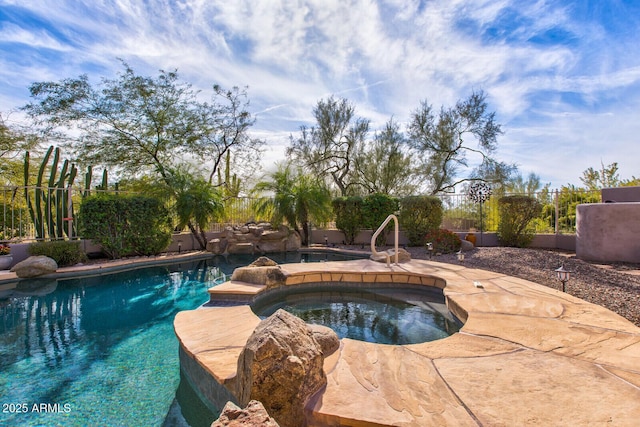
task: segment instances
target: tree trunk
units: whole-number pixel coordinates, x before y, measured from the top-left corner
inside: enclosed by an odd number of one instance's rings
[[[206,250],[206,237],[203,231],[198,232],[198,231],[194,225],[190,220],[187,225],[192,234],[200,246],[201,251],[202,250]]]

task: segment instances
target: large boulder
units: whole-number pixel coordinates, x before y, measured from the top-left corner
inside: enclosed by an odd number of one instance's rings
[[[239,357],[235,384],[236,390],[235,394],[241,405],[245,405],[251,400],[259,400],[282,427],[297,427],[305,425],[304,408],[308,400],[327,383],[323,367],[324,358],[319,345],[305,321],[281,309],[260,323],[248,340]]]
[[[265,285],[269,289],[274,287],[283,286],[286,284],[286,275],[279,266],[275,265],[276,266],[249,266],[236,268],[232,274],[231,280],[261,285]]]
[[[252,400],[248,404],[244,409],[242,409],[230,401],[224,407],[218,419],[211,424],[211,427],[279,427],[278,423],[272,418],[269,415],[262,404],[258,401]]]
[[[228,242],[226,239],[223,240],[219,238],[214,238],[209,241],[206,246],[206,250],[213,253],[217,255],[219,255],[225,252]]]
[[[53,273],[59,268],[55,260],[46,256],[31,256],[13,266],[10,271],[15,273],[20,278],[31,278]]]

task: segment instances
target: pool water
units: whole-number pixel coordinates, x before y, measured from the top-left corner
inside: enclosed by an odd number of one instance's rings
[[[235,268],[249,264],[255,258],[251,256],[218,256],[201,260],[139,269],[94,277],[60,280],[41,280],[21,281],[18,289],[0,294],[0,426],[88,426],[142,426],[187,425],[175,400],[176,395],[189,396],[191,392],[181,383],[178,355],[178,342],[173,331],[173,320],[177,312],[196,308],[208,300],[207,289],[224,281],[222,274],[231,274]],[[322,254],[273,254],[269,256],[278,263],[333,260],[335,256]],[[204,414],[201,421],[188,421],[193,425],[211,425],[213,414]]]
[[[436,292],[407,292],[397,287],[369,291],[328,288],[321,291],[314,289],[310,291],[290,294],[285,297],[270,298],[266,297],[252,307],[254,312],[264,319],[279,309],[283,309],[303,319],[308,323],[319,324],[329,327],[335,331],[339,338],[346,338],[375,343],[397,345],[421,343],[445,338],[459,331],[461,324],[448,310],[441,295]]]

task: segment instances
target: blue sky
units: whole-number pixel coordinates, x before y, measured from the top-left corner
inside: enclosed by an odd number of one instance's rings
[[[403,124],[424,99],[435,107],[449,106],[476,90],[483,90],[505,133],[499,139],[498,159],[517,163],[523,175],[534,172],[554,187],[569,183],[580,185],[579,177],[584,169],[618,161],[622,178],[640,177],[640,2],[633,0],[580,1],[346,0],[161,0],[151,1],[115,0],[57,1],[0,0],[0,111],[4,114],[29,101],[28,86],[35,81],[58,80],[86,73],[96,82],[102,77],[113,77],[122,67],[116,58],[123,58],[138,74],[157,75],[158,69],[178,69],[182,78],[209,95],[213,84],[248,87],[251,109],[258,119],[252,133],[268,141],[265,165],[282,156],[290,134],[296,134],[302,124],[313,125],[312,109],[318,100],[333,95],[347,98],[355,104],[358,115],[371,120],[373,129],[381,128],[390,117]],[[20,120],[20,114],[11,114],[11,120]]]

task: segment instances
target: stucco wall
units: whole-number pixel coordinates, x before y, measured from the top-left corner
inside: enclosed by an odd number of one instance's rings
[[[602,200],[604,202],[640,202],[640,186],[631,186],[629,187],[604,188],[601,190]]]
[[[615,203],[585,204],[577,206],[576,249],[576,256],[581,259],[593,261],[610,262],[631,262],[636,263],[640,262],[640,203]]]

